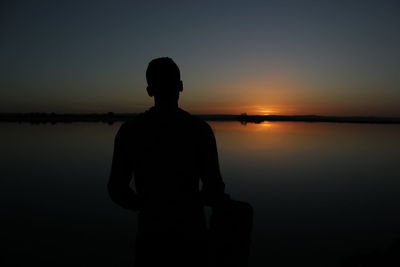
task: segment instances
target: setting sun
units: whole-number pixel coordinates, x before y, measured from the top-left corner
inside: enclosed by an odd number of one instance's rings
[[[263,115],[270,115],[271,114],[271,110],[264,109],[260,109],[260,114]]]
[[[276,114],[275,110],[274,110],[270,108],[259,106],[258,108],[257,106],[254,112],[255,114],[260,115],[267,115]]]

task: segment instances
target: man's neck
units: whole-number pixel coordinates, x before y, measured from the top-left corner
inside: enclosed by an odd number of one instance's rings
[[[177,102],[165,102],[167,103],[155,101],[154,106],[156,109],[161,110],[175,110],[179,108]]]

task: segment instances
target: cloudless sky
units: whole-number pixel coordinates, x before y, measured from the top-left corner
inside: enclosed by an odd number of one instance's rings
[[[146,95],[145,71],[149,61],[155,57],[170,56],[179,65],[185,87],[181,99],[182,107],[194,113],[308,114],[400,116],[400,0],[328,1],[323,0],[307,1],[232,1],[99,1],[1,1],[0,11],[0,112],[28,112],[32,111],[51,112],[140,112],[151,106],[153,100]]]

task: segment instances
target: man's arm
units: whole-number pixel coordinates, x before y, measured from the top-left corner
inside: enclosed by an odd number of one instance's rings
[[[114,146],[114,150],[112,162],[111,171],[108,184],[108,191],[111,198],[114,202],[124,208],[129,209],[136,211],[138,210],[140,206],[138,196],[130,186],[131,178],[132,180],[133,168],[132,163],[129,159],[129,155],[127,149],[127,145],[126,124],[123,124],[120,128],[115,138]]]
[[[213,206],[225,199],[228,196],[224,194],[225,185],[222,179],[220,171],[219,164],[217,148],[215,137],[213,132],[210,126],[207,123],[204,132],[202,146],[201,165],[201,172],[202,188],[201,193],[203,200],[204,204],[209,206]]]

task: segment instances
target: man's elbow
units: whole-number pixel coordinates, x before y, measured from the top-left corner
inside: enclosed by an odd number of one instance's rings
[[[203,203],[208,206],[214,206],[223,201],[227,199],[228,194],[225,194],[225,184],[221,181],[217,183],[208,184],[204,184],[202,189],[201,192]]]
[[[125,185],[121,185],[120,183],[116,183],[111,180],[110,180],[107,185],[108,193],[112,201],[121,207],[127,209],[135,211],[139,210],[140,204],[140,203],[139,199],[135,193],[130,187]]]

